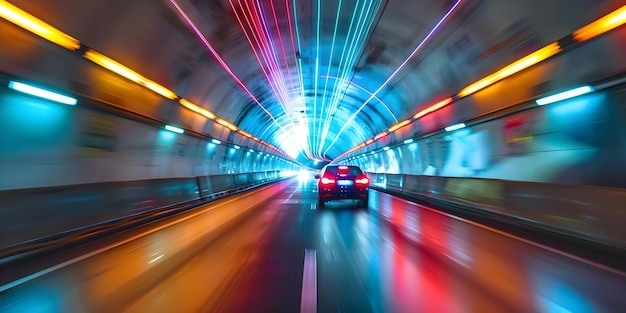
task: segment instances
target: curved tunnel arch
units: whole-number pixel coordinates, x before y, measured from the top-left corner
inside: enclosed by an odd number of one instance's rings
[[[378,96],[390,106],[388,110],[370,101],[349,125],[345,123],[371,94],[358,88],[348,89],[328,130],[328,140],[336,142],[328,154],[291,158],[277,149],[282,125],[291,132],[293,120],[286,115],[249,55],[238,55],[246,45],[229,43],[236,31],[220,38],[219,31],[234,26],[227,20],[204,24],[212,40],[235,60],[233,69],[250,85],[253,95],[275,115],[276,125],[267,115],[212,58],[203,58],[189,74],[180,69],[190,55],[197,54],[198,41],[175,14],[143,14],[172,9],[168,3],[102,1],[93,7],[103,9],[101,18],[86,2],[58,0],[59,7],[49,6],[47,0],[17,1],[35,15],[44,17],[91,46],[67,51],[0,18],[0,193],[2,200],[2,231],[20,229],[23,236],[46,235],[32,225],[32,216],[54,216],[74,223],[76,215],[111,218],[110,213],[144,213],[147,205],[169,205],[211,199],[296,175],[295,171],[335,163],[362,166],[375,189],[367,194],[378,195],[368,212],[409,228],[435,243],[434,250],[455,253],[455,261],[485,261],[483,236],[475,252],[460,249],[454,233],[440,232],[430,221],[396,209],[407,204],[405,200],[391,206],[382,190],[455,206],[466,201],[469,212],[479,208],[501,216],[540,222],[561,235],[571,231],[573,239],[588,235],[595,248],[599,241],[624,248],[622,206],[626,198],[626,154],[623,150],[626,58],[613,48],[625,46],[626,28],[621,27],[589,40],[575,40],[571,32],[624,4],[616,0],[573,3],[569,0],[509,2],[497,0],[476,1],[453,22],[403,75],[398,75]],[[391,42],[393,48],[366,48],[352,79],[367,90],[376,89],[403,59],[407,49],[448,1],[421,12],[430,2],[389,1],[385,12],[393,21],[381,17],[380,31],[369,39]],[[541,62],[467,96],[458,96],[457,89],[526,56],[528,52],[554,42],[563,50]],[[176,93],[175,98],[164,98],[147,84],[127,80],[84,58],[85,50],[94,48]],[[313,214],[317,189],[294,183],[278,200],[285,213]],[[13,80],[33,83],[77,98],[77,106],[65,106],[21,93],[8,87]],[[412,115],[442,96],[450,96],[451,104],[437,109],[392,132],[389,126]],[[591,93],[541,106],[537,100],[582,84],[590,86]],[[236,125],[230,129],[201,113],[180,104],[182,97]],[[121,24],[111,28],[128,30],[103,39],[121,8],[126,8]],[[313,90],[309,71],[306,93],[319,99],[324,89]],[[210,10],[216,2],[191,1],[198,10]],[[393,38],[379,38],[399,25],[409,25]],[[92,21],[87,26],[63,18],[73,14]],[[324,212],[316,217],[351,216],[353,212]],[[323,125],[325,115],[315,112],[312,124]],[[302,190],[303,202],[296,205],[291,196]],[[279,189],[286,185],[277,184],[256,190]],[[532,263],[529,277],[537,274],[537,263]],[[360,236],[352,227],[345,227],[350,234]],[[147,253],[136,263],[145,266]],[[399,265],[401,282],[407,277]],[[189,232],[195,235],[205,223]],[[307,161],[322,158],[320,165]],[[156,24],[162,32],[149,31]],[[91,14],[80,16],[81,9]]]

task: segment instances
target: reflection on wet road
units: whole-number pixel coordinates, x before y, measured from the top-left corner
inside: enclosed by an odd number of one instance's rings
[[[616,312],[625,308],[626,277],[621,273],[600,268],[474,223],[470,223],[380,192],[370,191],[370,209],[362,210],[351,200],[331,202],[322,210],[317,210],[315,181],[292,179],[245,194],[218,201],[173,219],[155,224],[130,234],[122,234],[114,244],[92,243],[89,248],[100,252],[68,260],[66,264],[48,272],[35,275],[3,291],[0,297],[0,312],[351,312]]]

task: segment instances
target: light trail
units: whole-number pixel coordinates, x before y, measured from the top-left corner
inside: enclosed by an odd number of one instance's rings
[[[372,93],[372,94],[346,122],[337,134],[335,138],[324,152],[325,154],[334,145],[347,126],[350,125],[356,116],[368,102],[372,100],[380,91],[386,87],[388,83],[392,80],[417,53],[421,49],[443,24],[454,11],[459,7],[463,0],[457,0],[443,16],[439,20],[432,28],[421,42],[417,46],[413,51],[387,79],[377,90]]]

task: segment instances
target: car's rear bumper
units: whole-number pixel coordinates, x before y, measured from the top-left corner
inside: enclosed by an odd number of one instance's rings
[[[368,197],[369,188],[363,188],[341,189],[333,189],[319,188],[319,196],[320,200],[324,201],[346,199],[364,199]]]

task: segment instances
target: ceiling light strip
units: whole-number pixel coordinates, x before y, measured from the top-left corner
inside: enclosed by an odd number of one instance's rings
[[[57,29],[28,13],[5,1],[0,1],[0,17],[1,17],[45,39],[69,50],[77,50],[81,46],[80,41]]]
[[[461,90],[457,95],[459,97],[465,97],[470,95],[508,77],[525,69],[559,53],[562,50],[560,46],[556,41],[508,65],[492,74],[485,77]]]
[[[573,39],[580,42],[589,40],[593,38],[618,27],[626,23],[626,4],[620,8],[589,24],[575,31],[572,35]]]

